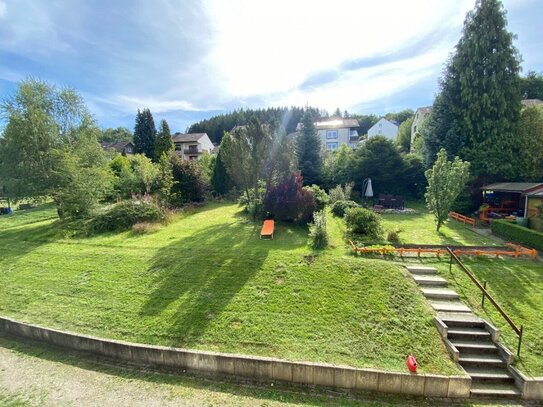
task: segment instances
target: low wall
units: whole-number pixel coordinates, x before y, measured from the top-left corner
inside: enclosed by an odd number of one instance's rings
[[[58,346],[80,351],[88,352],[140,366],[148,366],[172,368],[213,377],[231,377],[262,382],[280,382],[290,384],[328,387],[356,391],[371,391],[432,397],[465,398],[470,397],[471,377],[454,377],[424,374],[399,373],[368,369],[362,369],[318,363],[294,362],[279,359],[200,351],[130,343],[103,339],[45,328],[20,322],[7,318],[0,317],[0,332],[45,342]]]

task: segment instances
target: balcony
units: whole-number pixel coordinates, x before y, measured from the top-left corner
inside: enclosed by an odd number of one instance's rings
[[[190,148],[188,149],[184,149],[183,152],[186,155],[197,155],[202,153],[203,152],[199,151],[195,148],[194,149]]]

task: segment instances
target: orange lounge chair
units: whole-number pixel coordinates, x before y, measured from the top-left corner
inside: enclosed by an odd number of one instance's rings
[[[274,220],[265,220],[261,230],[260,239],[262,239],[265,237],[272,239],[273,239],[274,229]]]

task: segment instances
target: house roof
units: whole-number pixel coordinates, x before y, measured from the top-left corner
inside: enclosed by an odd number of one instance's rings
[[[114,142],[107,142],[101,143],[102,148],[107,149],[113,149],[121,153],[125,150],[125,148],[129,146],[134,147],[133,142],[128,142],[116,141]]]
[[[317,122],[314,123],[317,130],[322,129],[331,129],[348,128],[359,127],[359,122],[355,119],[342,119],[334,118],[326,120]],[[298,123],[296,130],[299,131],[302,129],[303,125],[302,123]]]
[[[511,182],[503,182],[499,183],[495,183],[481,187],[482,191],[492,191],[505,192],[522,193],[522,194],[529,193],[539,191],[540,189],[543,190],[543,182],[539,183],[533,183]]]
[[[543,104],[543,100],[542,102],[540,99],[523,99],[525,100],[521,100],[521,104],[526,107],[535,105],[539,105]]]
[[[180,133],[176,133],[172,136],[173,142],[194,142],[198,141],[201,137],[207,136],[207,133],[192,133],[184,134]]]
[[[421,107],[417,108],[416,112],[420,112],[424,114],[426,114],[431,113],[432,109],[432,106],[424,106],[426,107]]]

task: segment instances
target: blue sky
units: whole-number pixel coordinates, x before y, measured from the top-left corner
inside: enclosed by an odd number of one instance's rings
[[[242,0],[113,0],[105,1],[63,0],[0,0],[0,98],[13,92],[18,81],[28,76],[40,77],[58,85],[67,85],[79,90],[101,127],[133,126],[137,108],[150,107],[157,123],[162,118],[168,119],[172,131],[183,131],[191,123],[218,113],[235,109],[308,104],[333,111],[337,107],[351,112],[379,114],[431,104],[437,89],[437,81],[446,59],[459,38],[465,13],[474,7],[474,0],[398,0],[362,1]],[[515,43],[523,59],[523,71],[543,71],[543,37],[541,33],[543,0],[505,0],[510,30],[519,36]]]

